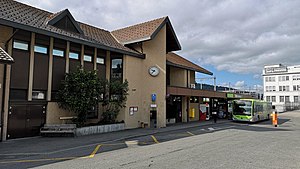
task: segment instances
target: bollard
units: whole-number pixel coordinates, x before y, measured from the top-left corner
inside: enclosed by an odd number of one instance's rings
[[[278,124],[278,122],[277,111],[273,111],[272,119],[272,123],[276,128]]]

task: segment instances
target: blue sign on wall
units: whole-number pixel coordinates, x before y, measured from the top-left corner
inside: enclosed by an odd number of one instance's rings
[[[151,97],[152,102],[155,102],[156,100],[156,94],[152,94]]]

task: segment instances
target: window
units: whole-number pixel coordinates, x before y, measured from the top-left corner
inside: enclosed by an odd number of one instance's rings
[[[53,49],[53,55],[56,56],[64,57],[64,51],[62,50],[57,49]]]
[[[275,82],[275,77],[271,77],[271,81],[274,82]]]
[[[78,53],[70,52],[69,54],[69,58],[72,59],[80,60],[79,59],[79,54]]]
[[[48,52],[48,51],[47,47],[46,47],[35,45],[34,48],[34,52],[45,54],[49,53]]]
[[[284,96],[280,96],[280,102],[284,102]]]
[[[272,96],[272,102],[276,102],[276,96]]]
[[[122,59],[112,59],[111,62],[111,78],[114,79],[122,79],[123,70],[122,67]]]
[[[44,91],[32,91],[32,99],[41,100],[45,100],[46,98],[46,92]]]
[[[286,86],[286,91],[290,91],[289,88],[289,86]]]
[[[293,91],[300,91],[300,85],[293,85]]]
[[[270,102],[270,96],[266,96],[266,101],[269,102]]]
[[[290,102],[290,100],[289,96],[285,96],[285,102]]]
[[[92,62],[92,56],[88,55],[84,55],[84,61],[88,62]]]
[[[284,80],[289,81],[289,76],[286,76],[286,79]]]
[[[98,56],[96,60],[97,64],[104,64],[104,58],[100,58]]]
[[[13,44],[13,48],[16,49],[24,50],[28,50],[29,44],[28,46],[28,42],[17,41],[15,40]]]
[[[294,80],[300,80],[300,75],[293,75],[292,78]]]
[[[279,86],[279,91],[283,91],[283,87],[282,89],[283,86]]]
[[[294,96],[294,102],[297,103],[299,102],[299,97],[298,96]]]

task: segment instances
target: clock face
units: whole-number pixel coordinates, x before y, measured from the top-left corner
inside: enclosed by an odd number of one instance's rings
[[[149,74],[152,76],[157,76],[158,75],[160,71],[158,67],[154,66],[153,66],[149,68]]]

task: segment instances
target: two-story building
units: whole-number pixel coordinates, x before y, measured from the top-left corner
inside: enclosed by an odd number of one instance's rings
[[[85,70],[97,70],[98,78],[109,79],[118,79],[122,81],[127,80],[129,84],[129,93],[126,104],[126,108],[122,109],[118,117],[118,121],[124,121],[127,129],[141,127],[142,123],[158,127],[166,127],[166,123],[200,120],[200,104],[216,109],[220,103],[226,103],[226,93],[194,89],[195,79],[195,72],[213,75],[208,71],[172,52],[182,49],[168,16],[110,32],[87,24],[76,21],[67,9],[54,13],[35,8],[12,0],[2,0],[0,4],[0,43],[6,54],[12,56],[15,64],[0,67],[1,99],[0,105],[1,113],[1,140],[39,135],[39,128],[46,123],[51,124],[62,123],[59,117],[74,116],[74,113],[59,108],[55,97],[60,85],[66,74],[75,70],[78,66],[82,66]],[[97,123],[101,118],[101,103],[98,108],[90,112],[88,122]]]

